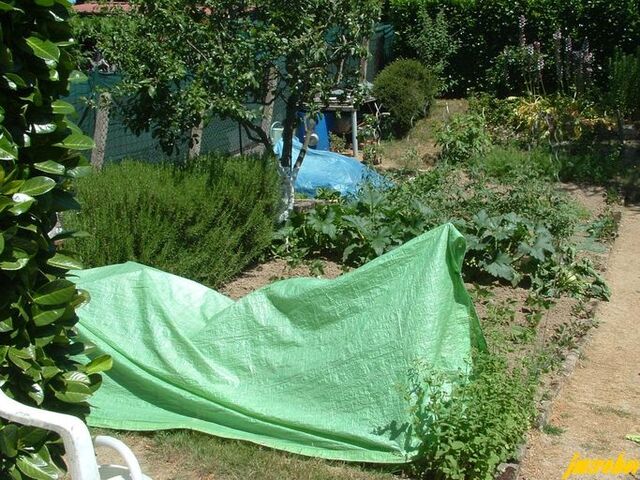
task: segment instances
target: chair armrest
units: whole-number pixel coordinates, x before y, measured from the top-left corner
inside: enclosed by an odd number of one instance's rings
[[[10,398],[0,389],[0,417],[18,424],[50,430],[60,435],[64,444],[70,476],[74,480],[100,480],[92,440],[88,429],[84,422],[74,416],[38,409],[24,405]]]
[[[121,441],[115,438],[107,436],[96,436],[94,440],[94,445],[97,447],[107,447],[117,452],[123,459],[128,469],[128,473],[131,480],[145,480],[138,461],[134,454],[128,446]]]

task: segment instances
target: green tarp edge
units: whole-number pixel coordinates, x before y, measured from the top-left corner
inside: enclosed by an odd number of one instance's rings
[[[411,419],[403,388],[416,361],[422,361],[443,372],[468,369],[472,347],[485,348],[475,311],[460,274],[465,248],[464,237],[448,223],[429,232],[359,268],[335,279],[295,278],[276,282],[235,301],[189,280],[132,262],[78,272],[77,285],[90,293],[92,301],[78,310],[80,338],[96,346],[96,354],[111,354],[115,367],[104,375],[104,383],[92,399],[90,426],[131,430],[191,429],[226,438],[244,440],[293,453],[338,460],[383,463],[406,463],[415,456],[418,443],[410,427]]]

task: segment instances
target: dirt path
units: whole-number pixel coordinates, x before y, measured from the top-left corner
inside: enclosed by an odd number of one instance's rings
[[[530,434],[528,450],[521,468],[519,480],[560,480],[576,452],[583,458],[617,458],[622,451],[627,459],[640,459],[640,446],[624,438],[631,433],[640,434],[640,365],[638,352],[640,348],[640,208],[629,208],[624,210],[619,237],[615,243],[606,275],[612,290],[611,301],[601,305],[596,315],[600,324],[584,347],[582,356],[575,370],[553,403],[546,433],[536,430]],[[635,478],[609,475],[578,475],[569,478]]]

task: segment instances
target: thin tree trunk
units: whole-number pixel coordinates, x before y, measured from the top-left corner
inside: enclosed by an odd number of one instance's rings
[[[285,127],[284,136],[284,147],[280,164],[278,165],[281,178],[281,190],[282,194],[281,207],[281,211],[278,222],[283,223],[287,221],[294,207],[295,197],[295,184],[298,174],[308,150],[311,137],[315,130],[315,121],[311,120],[306,122],[305,140],[294,165],[292,165],[292,147],[286,148],[288,142],[291,146],[293,142],[293,128],[288,131]],[[282,158],[284,158],[287,153],[288,159],[285,164]],[[297,118],[297,109],[296,111],[296,120]]]

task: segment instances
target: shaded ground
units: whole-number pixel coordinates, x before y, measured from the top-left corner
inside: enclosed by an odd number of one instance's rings
[[[561,478],[575,453],[591,458],[615,458],[624,451],[627,458],[640,459],[640,446],[624,439],[627,434],[640,433],[640,365],[638,361],[638,349],[640,345],[640,329],[638,325],[638,314],[640,307],[640,210],[635,207],[624,210],[619,236],[611,256],[606,276],[612,290],[611,302],[601,304],[596,315],[601,325],[590,337],[573,374],[562,388],[558,397],[553,403],[549,419],[551,427],[546,428],[544,433],[538,430],[531,431],[527,452],[520,475],[521,480],[548,480]],[[586,478],[608,478],[590,476]]]

